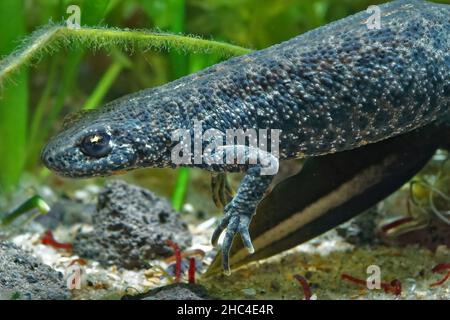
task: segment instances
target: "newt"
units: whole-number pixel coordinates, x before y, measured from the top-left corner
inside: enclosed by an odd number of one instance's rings
[[[100,108],[75,117],[65,124],[63,131],[49,141],[42,153],[42,160],[47,167],[61,175],[74,178],[102,176],[143,167],[177,167],[172,160],[172,150],[179,143],[172,140],[172,133],[181,128],[187,129],[193,137],[195,124],[200,122],[202,133],[212,128],[223,133],[228,129],[280,130],[278,155],[264,150],[258,150],[260,161],[250,164],[252,147],[248,145],[225,145],[222,151],[241,151],[247,163],[208,164],[206,160],[182,165],[209,170],[222,176],[226,172],[246,172],[237,192],[228,204],[223,194],[228,190],[222,178],[215,182],[220,184],[218,201],[224,205],[224,215],[211,240],[215,245],[221,233],[226,230],[222,246],[222,267],[229,273],[229,254],[234,236],[239,233],[244,245],[251,253],[254,249],[248,227],[274,176],[264,173],[268,165],[278,167],[280,160],[325,156],[363,148],[427,126],[449,122],[450,89],[450,6],[417,0],[398,0],[379,6],[381,13],[381,29],[369,29],[367,23],[370,13],[364,11],[316,29],[277,45],[227,60],[196,73],[158,87],[143,90],[112,101]]]

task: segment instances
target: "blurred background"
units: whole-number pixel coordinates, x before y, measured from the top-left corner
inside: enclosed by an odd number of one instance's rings
[[[18,197],[22,198],[36,194],[41,186],[48,185],[69,193],[84,184],[102,183],[103,179],[75,181],[60,178],[44,169],[39,160],[40,151],[48,138],[58,130],[65,115],[83,108],[91,108],[129,93],[142,89],[163,84],[216,63],[220,60],[217,56],[202,54],[181,54],[174,52],[135,52],[131,55],[122,53],[118,50],[90,52],[82,48],[60,48],[52,55],[43,56],[33,67],[24,68],[2,87],[0,103],[0,213]],[[260,49],[278,43],[335,20],[365,9],[370,5],[385,2],[373,0],[161,0],[98,0],[94,1],[38,0],[14,1],[0,1],[0,55],[5,56],[11,53],[29,33],[50,22],[61,22],[69,16],[66,12],[68,6],[74,4],[81,7],[81,25],[148,29],[198,35],[207,39],[219,40],[254,49]],[[193,202],[199,203],[197,195],[209,194],[209,175],[198,170],[162,170],[147,169],[133,172],[120,178],[134,181],[172,199],[174,206],[179,209],[187,197]],[[208,200],[202,205],[205,211],[214,208],[212,201]],[[442,3],[450,3],[450,0],[441,0]]]

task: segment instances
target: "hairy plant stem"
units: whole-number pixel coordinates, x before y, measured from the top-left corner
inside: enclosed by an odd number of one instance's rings
[[[46,54],[50,54],[56,51],[61,47],[70,48],[76,48],[81,47],[95,50],[104,49],[109,50],[116,48],[131,52],[136,51],[159,50],[173,50],[184,53],[190,52],[197,53],[213,53],[225,58],[245,54],[252,51],[249,49],[227,43],[203,39],[198,37],[142,30],[135,30],[99,27],[84,27],[77,29],[68,28],[62,25],[48,25],[32,33],[30,37],[26,38],[21,46],[14,52],[0,61],[0,85],[15,72],[24,66],[39,60]]]

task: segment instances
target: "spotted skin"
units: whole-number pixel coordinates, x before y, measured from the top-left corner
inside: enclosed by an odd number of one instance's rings
[[[50,168],[60,174],[71,177],[101,176],[142,167],[175,167],[171,160],[171,151],[174,145],[170,136],[175,129],[185,128],[193,133],[194,120],[203,121],[202,131],[213,128],[223,132],[227,129],[281,129],[279,159],[308,157],[347,150],[402,134],[435,121],[448,121],[450,98],[450,6],[422,1],[393,1],[381,6],[381,29],[369,30],[366,23],[370,13],[362,12],[322,27],[272,47],[229,60],[162,86],[141,91],[118,99],[69,123],[64,131],[50,141],[42,153],[43,162]],[[215,240],[220,232],[229,227],[222,248],[226,259],[235,232],[240,232],[250,251],[251,241],[246,230],[257,205],[272,178],[258,174],[261,166],[229,164],[217,165],[196,164],[192,166],[217,172],[247,172],[233,200],[225,209],[225,217],[215,234]],[[104,131],[110,137],[111,153],[101,158],[87,156],[80,151],[80,141],[100,130]]]

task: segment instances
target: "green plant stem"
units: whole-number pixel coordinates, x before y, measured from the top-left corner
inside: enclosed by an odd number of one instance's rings
[[[170,10],[169,13],[170,18],[169,23],[169,31],[176,33],[183,33],[185,30],[185,0],[168,0],[168,6],[165,10]],[[176,183],[172,196],[172,204],[175,210],[179,211],[181,210],[186,196],[189,180],[190,168],[178,168]],[[186,55],[180,55],[180,53],[175,51],[169,53],[172,80],[182,77],[189,73],[189,63]]]
[[[121,53],[115,50],[114,55],[115,61],[110,65],[108,69],[102,77],[94,90],[88,98],[86,102],[83,107],[84,110],[94,109],[100,105],[111,87],[116,79],[124,68],[130,68],[132,65],[131,61],[125,56]]]
[[[181,211],[184,200],[187,189],[189,179],[189,175],[190,171],[189,168],[184,168],[184,167],[178,169],[178,173],[175,185],[175,188],[172,197],[172,204],[173,208],[177,211]]]
[[[6,226],[10,224],[15,220],[24,214],[37,208],[40,214],[45,214],[49,212],[50,208],[46,202],[39,196],[35,195],[23,203],[18,208],[14,210],[9,214],[0,219],[1,226]]]
[[[28,95],[28,74],[27,70],[23,70],[16,78],[14,84],[8,86],[8,90],[1,94],[0,105],[0,193],[9,193],[18,183],[25,164],[27,148]],[[2,1],[0,4],[0,56],[13,52],[15,40],[17,36],[23,36],[26,31],[26,27],[24,11],[24,5],[22,1]]]
[[[140,30],[131,30],[113,29],[97,27],[83,27],[79,29],[72,29],[59,25],[50,25],[35,31],[29,38],[24,41],[24,45],[13,53],[0,61],[0,83],[2,83],[23,66],[37,60],[47,53],[51,53],[56,51],[61,47],[65,47],[74,48],[79,47],[88,48],[96,50],[101,49],[112,49],[116,47],[129,51],[139,50],[144,51],[152,49],[157,50],[174,50],[184,53],[188,52],[199,53],[215,53],[222,57],[228,57],[240,55],[252,52],[249,49],[221,42],[203,39],[197,37],[155,32]]]
[[[103,99],[111,86],[124,67],[123,63],[116,61],[111,65],[102,77],[99,82],[95,89],[89,97],[83,107],[84,111],[85,110],[93,109],[100,105]]]

